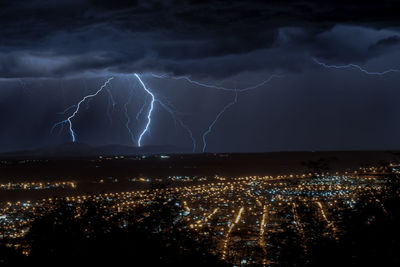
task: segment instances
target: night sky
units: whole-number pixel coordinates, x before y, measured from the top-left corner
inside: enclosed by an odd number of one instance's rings
[[[0,1],[0,151],[20,150],[60,144],[72,141],[67,123],[60,124],[51,131],[54,124],[64,120],[74,112],[72,108],[61,114],[67,108],[78,103],[84,96],[95,93],[110,77],[115,77],[97,96],[83,102],[72,121],[77,141],[93,145],[118,144],[137,146],[137,139],[147,124],[151,98],[133,73],[137,73],[156,99],[149,129],[143,136],[142,145],[169,145],[191,149],[192,143],[188,130],[192,131],[196,144],[195,152],[201,152],[204,146],[202,136],[211,125],[211,130],[206,137],[208,152],[230,152],[319,150],[400,149],[400,70],[400,1],[252,1],[248,0],[218,1],[197,0],[187,1],[164,1],[142,0],[132,1],[56,0]],[[324,64],[340,66],[355,64],[370,72],[393,70],[385,74],[369,74],[353,66],[342,68],[328,68],[316,63],[315,59]],[[206,84],[232,89],[227,91],[193,84],[182,77]],[[240,90],[269,80],[263,85],[248,91]],[[127,117],[134,139],[133,143],[126,127]],[[212,126],[214,119],[226,107],[225,111]]]

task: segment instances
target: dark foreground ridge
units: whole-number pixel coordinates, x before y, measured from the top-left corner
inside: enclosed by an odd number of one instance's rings
[[[277,152],[255,153],[219,153],[185,154],[154,153],[144,154],[133,154],[115,153],[110,154],[77,152],[76,148],[85,151],[93,151],[91,146],[73,144],[72,149],[69,144],[61,147],[56,151],[68,151],[64,153],[59,153],[54,156],[50,154],[44,154],[40,156],[24,156],[16,152],[13,156],[0,155],[0,180],[10,178],[14,179],[30,177],[37,177],[44,178],[49,177],[70,178],[76,176],[80,179],[92,177],[129,177],[133,175],[153,175],[166,176],[171,174],[184,175],[227,175],[231,176],[246,175],[260,175],[297,174],[307,172],[342,172],[363,166],[370,165],[377,166],[398,160],[400,152],[396,151],[355,151]]]
[[[156,146],[145,146],[141,147],[112,144],[100,146],[92,146],[84,143],[70,142],[55,146],[39,148],[30,150],[5,152],[0,154],[0,158],[8,158],[6,159],[15,158],[75,158],[90,157],[104,155],[136,155],[143,154],[174,153],[189,153],[191,149],[180,148],[172,145]]]

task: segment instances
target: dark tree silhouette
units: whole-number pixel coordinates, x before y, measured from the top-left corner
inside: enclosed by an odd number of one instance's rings
[[[87,202],[77,208],[62,202],[56,203],[57,207],[34,222],[30,231],[26,238],[32,249],[30,256],[25,259],[25,263],[42,264],[57,264],[61,263],[76,264],[128,264],[132,266],[202,266],[206,265],[217,266],[225,266],[217,257],[209,253],[206,240],[201,240],[198,236],[183,228],[178,221],[181,212],[178,201],[171,199],[167,200],[160,198],[152,204],[145,207],[136,209],[130,212],[116,214],[110,218],[110,211],[103,208],[103,203]]]
[[[308,172],[314,174],[316,173],[319,174],[326,172],[330,170],[330,162],[333,160],[335,160],[335,158],[320,158],[317,160],[311,160],[304,162],[301,163],[302,165],[306,167]]]
[[[400,266],[400,257],[399,253],[400,249],[400,201],[398,189],[398,183],[393,183],[393,186],[389,192],[385,192],[384,197],[378,196],[379,202],[367,196],[358,203],[354,210],[347,210],[343,216],[343,224],[345,228],[345,234],[341,236],[338,242],[331,240],[318,240],[311,249],[311,266],[341,266],[345,265],[352,266]]]

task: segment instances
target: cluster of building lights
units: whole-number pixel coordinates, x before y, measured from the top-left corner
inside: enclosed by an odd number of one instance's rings
[[[61,182],[18,182],[14,183],[12,182],[0,184],[0,190],[40,190],[44,189],[61,188],[76,188],[77,184],[76,182],[72,181],[63,181]]]
[[[150,204],[160,197],[167,199],[173,197],[179,200],[182,210],[180,219],[182,223],[180,227],[190,230],[194,233],[194,238],[202,236],[210,237],[213,241],[214,246],[210,247],[210,251],[219,255],[222,259],[237,265],[255,264],[270,265],[276,260],[275,252],[270,252],[268,248],[273,246],[270,236],[278,232],[284,232],[290,228],[298,233],[302,240],[302,247],[307,253],[307,240],[313,237],[313,222],[325,224],[324,235],[336,240],[341,232],[340,223],[341,212],[344,207],[351,208],[363,196],[367,195],[385,209],[375,196],[386,190],[388,185],[386,177],[379,175],[361,175],[352,173],[345,175],[323,175],[316,177],[308,175],[268,176],[261,177],[253,176],[230,178],[224,177],[215,177],[202,183],[175,186],[171,185],[166,188],[159,188],[126,192],[82,195],[66,197],[66,202],[77,207],[88,201],[97,202],[107,211],[110,218],[121,213],[128,213],[141,206],[145,206]],[[30,223],[36,218],[44,215],[42,211],[50,209],[57,199],[47,198],[33,202],[13,202],[3,203],[0,208],[0,223],[1,227],[0,238],[7,238],[22,239],[29,230]],[[240,250],[246,247],[258,247],[262,249],[264,256],[248,254],[244,257]],[[304,216],[301,206],[313,211],[314,217]],[[68,182],[64,186],[77,186],[72,182]],[[80,216],[78,208],[76,217]]]

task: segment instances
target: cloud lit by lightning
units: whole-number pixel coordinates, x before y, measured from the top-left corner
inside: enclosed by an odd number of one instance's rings
[[[319,59],[313,58],[312,58],[315,63],[326,68],[339,69],[347,69],[352,68],[357,69],[362,72],[368,75],[375,75],[382,76],[386,74],[393,73],[400,73],[400,70],[398,69],[390,69],[380,72],[372,72],[365,69],[360,66],[355,64],[339,65],[329,65],[318,60]]]
[[[76,142],[76,135],[73,129],[72,123],[72,119],[76,116],[80,109],[81,104],[85,102],[88,99],[90,99],[98,95],[110,82],[114,77],[110,77],[95,93],[87,95],[80,100],[77,104],[66,109],[72,109],[73,106],[75,108],[72,114],[66,119],[57,123],[52,127],[51,132],[58,126],[59,126],[63,127],[64,123],[69,125],[69,130],[72,140],[72,142]]]

